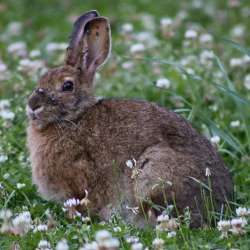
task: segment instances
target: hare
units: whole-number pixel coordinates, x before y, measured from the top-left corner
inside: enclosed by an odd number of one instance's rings
[[[32,178],[42,196],[47,199],[60,202],[73,197],[83,200],[87,189],[89,203],[87,208],[90,213],[99,215],[101,219],[108,220],[113,213],[119,213],[126,223],[130,223],[143,227],[148,220],[152,223],[156,222],[156,217],[167,204],[176,204],[176,209],[181,213],[187,207],[191,209],[192,225],[196,227],[201,225],[204,214],[203,199],[201,193],[201,182],[207,183],[206,169],[211,169],[212,193],[218,208],[231,197],[233,188],[232,181],[228,171],[215,149],[206,138],[198,134],[186,120],[175,113],[150,102],[129,100],[99,99],[93,95],[93,82],[96,70],[106,61],[110,53],[111,45],[110,25],[107,18],[101,16],[95,11],[90,11],[79,17],[75,22],[64,65],[49,71],[40,79],[38,86],[28,99],[27,112],[29,119],[29,125],[27,131],[27,144],[30,152],[32,167]]]

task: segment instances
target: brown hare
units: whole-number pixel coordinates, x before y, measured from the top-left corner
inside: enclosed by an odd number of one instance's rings
[[[111,214],[117,212],[128,223],[143,226],[148,214],[152,223],[159,213],[158,208],[175,203],[177,210],[181,213],[185,207],[190,207],[193,226],[201,226],[204,208],[200,182],[206,183],[207,178],[205,172],[208,167],[211,171],[212,191],[218,209],[231,196],[233,188],[229,173],[215,149],[206,138],[198,134],[186,120],[174,113],[152,103],[144,101],[122,100],[99,100],[93,96],[93,81],[97,68],[103,64],[109,55],[111,47],[110,26],[108,19],[99,15],[96,11],[91,11],[79,17],[75,23],[64,65],[51,70],[42,77],[37,87],[29,98],[27,108],[29,118],[28,137],[28,146],[31,156],[33,181],[37,186],[40,193],[47,199],[61,201],[71,198],[83,199],[87,189],[89,202],[88,209],[91,214],[97,214],[103,219],[108,220]],[[138,213],[133,213],[130,208],[138,207]]]

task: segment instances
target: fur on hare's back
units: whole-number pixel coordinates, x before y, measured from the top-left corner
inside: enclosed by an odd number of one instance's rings
[[[138,206],[150,199],[157,204],[164,205],[164,195],[166,195],[169,203],[173,203],[174,198],[178,208],[182,210],[187,206],[191,208],[195,216],[202,215],[202,200],[200,196],[201,186],[194,179],[207,183],[207,178],[205,174],[206,168],[210,168],[213,194],[219,205],[232,193],[232,185],[230,177],[222,161],[207,139],[197,133],[188,122],[176,114],[154,104],[142,101],[102,100],[87,109],[85,113],[76,121],[59,125],[51,125],[44,131],[37,131],[35,127],[30,126],[28,130],[28,138],[33,170],[33,178],[41,193],[49,199],[64,200],[72,197],[83,198],[88,189],[91,210],[106,215],[105,208],[111,205],[116,210],[126,214],[126,207]],[[131,169],[125,164],[128,159],[135,159],[137,164]],[[134,168],[138,170],[138,174],[133,177]],[[128,221],[132,220],[129,215],[125,215]]]

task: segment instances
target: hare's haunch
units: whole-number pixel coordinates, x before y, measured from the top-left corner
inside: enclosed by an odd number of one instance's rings
[[[45,198],[59,201],[63,201],[70,198],[84,198],[87,189],[89,202],[88,209],[93,214],[97,214],[104,219],[108,219],[112,213],[118,212],[126,222],[133,223],[143,227],[145,220],[145,214],[151,214],[150,221],[154,222],[154,218],[160,213],[160,209],[169,204],[175,203],[180,213],[187,207],[191,209],[193,226],[199,226],[202,222],[204,207],[200,182],[208,183],[205,172],[208,167],[211,172],[212,190],[217,209],[232,195],[232,184],[230,176],[222,160],[207,139],[197,133],[187,121],[176,114],[147,101],[105,100],[97,100],[93,94],[93,81],[94,75],[99,66],[104,63],[110,52],[111,42],[109,21],[104,17],[99,16],[96,11],[91,11],[77,18],[66,55],[65,64],[46,73],[39,82],[38,88],[34,90],[28,101],[27,112],[29,117],[28,138],[28,145],[31,156],[33,181],[38,187],[39,191]],[[139,214],[132,211],[134,207],[139,207]]]

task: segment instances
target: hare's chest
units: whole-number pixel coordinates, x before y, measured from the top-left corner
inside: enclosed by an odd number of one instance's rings
[[[65,196],[65,192],[63,187],[63,183],[61,183],[60,178],[61,174],[58,171],[58,164],[56,160],[56,154],[55,150],[56,146],[54,140],[47,140],[43,137],[33,131],[28,130],[28,135],[27,142],[30,153],[30,157],[32,169],[32,179],[34,184],[38,187],[38,191],[41,193],[44,198],[51,200],[63,200]]]
[[[41,193],[43,197],[49,200],[63,200],[65,195],[64,190],[61,183],[59,178],[57,178],[61,175],[56,171],[57,167],[56,168],[56,163],[53,159],[53,158],[52,154],[48,152],[48,150],[45,145],[41,145],[37,147],[32,149],[31,150],[31,154],[32,174],[32,178],[33,182],[38,188],[39,193]]]

